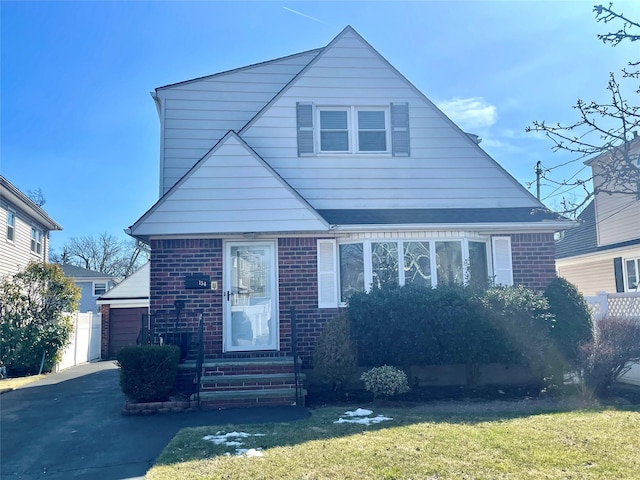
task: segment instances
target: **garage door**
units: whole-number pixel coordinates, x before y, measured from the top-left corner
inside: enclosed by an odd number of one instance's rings
[[[136,345],[136,340],[141,329],[142,316],[148,314],[148,308],[120,308],[110,309],[109,314],[109,357],[114,358],[120,349],[126,346]]]

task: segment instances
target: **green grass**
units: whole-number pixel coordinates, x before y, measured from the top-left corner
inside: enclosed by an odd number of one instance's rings
[[[392,421],[369,426],[333,423],[348,409],[331,407],[312,410],[311,418],[291,423],[202,427],[182,429],[165,449],[147,475],[148,479],[380,479],[567,479],[640,478],[640,456],[637,449],[640,426],[640,409],[594,409],[567,411],[544,411],[546,407],[514,408],[515,403],[503,402],[469,405],[455,402],[438,406],[403,408],[373,407],[374,413],[392,417]],[[235,448],[204,441],[203,436],[234,431],[265,435],[241,439],[244,448],[261,448],[265,457],[235,456]]]

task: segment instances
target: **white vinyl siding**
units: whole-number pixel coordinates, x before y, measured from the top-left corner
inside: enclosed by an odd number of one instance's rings
[[[190,174],[182,179],[178,187],[170,192],[147,214],[131,228],[134,235],[156,235],[299,231],[328,231],[328,225],[299,197],[280,179],[233,134],[228,134],[208,156],[204,158]]]
[[[160,194],[165,193],[230,130],[238,131],[251,119],[316,55],[318,51],[312,51],[215,75],[158,89],[157,94],[163,104],[160,114],[162,132],[161,143],[161,157]]]
[[[613,194],[615,195],[599,194],[596,200],[596,221],[599,246],[609,245],[632,240],[640,239],[640,201],[633,195]]]
[[[540,206],[531,195],[501,168],[479,147],[354,34],[346,32],[285,90],[283,94],[246,129],[241,132],[243,139],[316,209],[433,208],[474,208],[535,207]],[[296,130],[297,105],[303,103],[347,109],[355,106],[390,109],[390,117],[395,106],[408,111],[410,129],[399,125],[395,128],[389,127],[411,147],[409,156],[400,152],[386,155],[372,153],[320,155],[317,142],[315,154],[299,156]],[[386,148],[390,152],[393,142],[389,141]]]
[[[48,231],[38,223],[36,223],[36,228],[40,233],[40,253],[37,257],[31,250],[32,230],[34,226],[34,219],[26,215],[22,211],[3,201],[0,201],[0,225],[7,227],[8,216],[8,212],[11,211],[15,214],[14,219],[13,240],[9,241],[5,238],[0,246],[0,276],[14,274],[24,268],[30,261],[37,260],[42,260],[47,261],[48,257]]]

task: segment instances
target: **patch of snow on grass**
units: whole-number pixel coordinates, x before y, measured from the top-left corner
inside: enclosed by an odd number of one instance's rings
[[[266,435],[264,434],[251,434],[244,432],[236,432],[224,433],[219,431],[214,435],[205,435],[202,440],[214,442],[217,445],[223,445],[231,447],[239,447],[245,444],[237,439],[247,438],[252,436],[257,437]],[[250,457],[261,457],[265,454],[259,449],[253,449],[236,448],[236,456],[244,455]],[[230,455],[230,453],[226,451],[225,455]]]
[[[343,415],[350,416],[365,417],[370,415],[374,412],[373,411],[366,409],[358,408],[357,410],[353,411],[348,411]]]
[[[334,423],[338,424],[349,423],[367,425],[376,424],[385,421],[392,420],[392,418],[381,415],[374,417],[369,417],[369,415],[373,414],[373,411],[359,408],[354,411],[348,411],[343,415],[351,418],[340,418],[336,421]]]

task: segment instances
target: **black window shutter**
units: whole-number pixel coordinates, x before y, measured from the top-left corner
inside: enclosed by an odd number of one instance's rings
[[[410,156],[410,149],[409,110],[408,103],[391,103],[390,109],[391,119],[392,152],[393,156]]]
[[[297,129],[298,151],[298,155],[309,154],[314,154],[313,137],[313,104],[309,103],[296,103],[297,111]]]
[[[622,293],[625,291],[624,284],[624,278],[622,261],[622,257],[617,257],[613,259],[614,265],[614,270],[616,290],[617,293]]]

